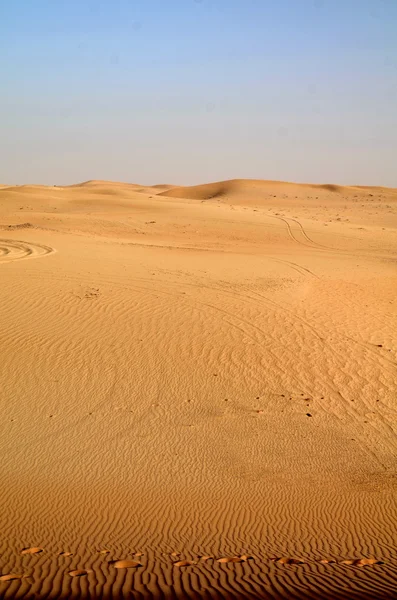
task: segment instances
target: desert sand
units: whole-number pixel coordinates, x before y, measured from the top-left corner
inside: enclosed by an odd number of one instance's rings
[[[311,598],[396,598],[397,574],[397,261],[397,189],[294,184],[269,181],[236,180],[190,187],[171,185],[146,186],[98,181],[69,186],[0,186],[0,397],[1,403],[0,598]]]

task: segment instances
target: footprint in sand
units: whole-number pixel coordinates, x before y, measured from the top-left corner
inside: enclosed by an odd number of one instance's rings
[[[200,556],[198,557],[200,561],[207,562],[209,560],[213,560],[214,558],[213,556],[207,555],[203,555],[205,556]]]
[[[61,552],[60,552],[58,556],[61,557],[69,557],[73,556],[73,553],[65,551]]]
[[[83,577],[93,572],[91,569],[76,569],[78,570],[73,570],[68,573],[70,577]]]
[[[98,550],[98,553],[104,555],[110,553],[110,550],[105,549],[103,550]]]
[[[300,559],[289,557],[276,557],[269,559],[273,562],[283,565],[298,565],[303,564],[307,561]]]
[[[335,564],[336,562],[336,560],[332,559],[322,559],[318,561],[322,564]]]
[[[5,574],[0,576],[0,581],[8,582],[11,581],[22,579],[24,576],[21,574],[9,573],[11,574]]]
[[[341,564],[360,567],[378,565],[378,564],[382,564],[384,563],[380,560],[373,558],[362,558],[360,559],[350,559],[344,560]]]
[[[115,560],[109,562],[110,565],[117,569],[121,569],[138,568],[142,566],[143,565],[139,562],[131,560]]]
[[[32,547],[30,548],[23,548],[21,552],[22,555],[32,555],[41,553],[45,550],[43,548],[37,547]]]
[[[182,560],[173,563],[173,566],[178,567],[185,567],[197,564],[197,562],[196,561],[188,560]]]
[[[250,557],[243,555],[244,556],[224,557],[217,559],[217,562],[222,564],[229,563],[239,563],[246,562]]]

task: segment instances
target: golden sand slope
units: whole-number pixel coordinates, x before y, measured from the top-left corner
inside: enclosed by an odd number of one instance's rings
[[[95,181],[68,187],[18,186],[0,188],[0,328],[2,344],[0,367],[1,422],[0,559],[0,598],[41,598],[391,598],[395,597],[397,570],[396,550],[397,354],[396,190],[236,180],[188,188],[145,186]]]

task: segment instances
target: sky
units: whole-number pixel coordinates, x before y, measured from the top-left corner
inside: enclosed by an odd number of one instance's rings
[[[92,179],[100,179],[151,184],[194,184],[234,178],[252,178],[305,182],[397,186],[397,0],[37,0],[1,0],[0,7],[0,184],[38,183],[64,185]]]

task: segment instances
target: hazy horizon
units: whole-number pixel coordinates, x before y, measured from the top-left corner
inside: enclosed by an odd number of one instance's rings
[[[119,0],[113,3],[86,1],[83,6],[75,0],[57,5],[41,0],[33,4],[26,0],[5,4],[2,13],[0,49],[7,58],[1,72],[3,92],[0,101],[3,122],[0,149],[0,184],[31,184],[66,185],[90,179],[184,185],[239,178],[397,187],[396,155],[397,141],[397,43],[395,34],[397,3],[391,1],[333,2],[317,0],[272,2],[251,0],[177,0],[173,2]]]

